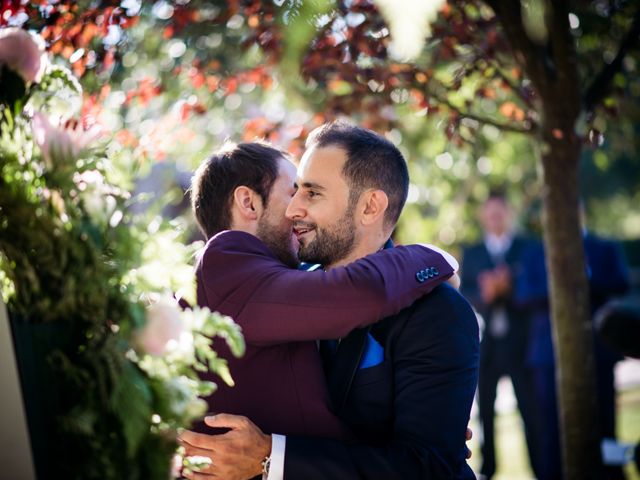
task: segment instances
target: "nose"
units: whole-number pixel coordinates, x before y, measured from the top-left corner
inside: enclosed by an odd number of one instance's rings
[[[299,219],[304,217],[304,208],[303,210],[300,194],[300,190],[298,190],[293,196],[290,201],[285,213],[286,218],[293,220]]]

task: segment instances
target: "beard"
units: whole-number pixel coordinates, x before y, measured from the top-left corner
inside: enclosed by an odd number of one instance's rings
[[[353,216],[355,205],[350,205],[343,216],[332,225],[327,228],[319,228],[316,223],[298,222],[294,224],[315,229],[315,237],[307,244],[301,244],[298,253],[298,258],[304,262],[325,265],[331,265],[341,260],[349,255],[352,251],[355,245],[355,232]]]
[[[297,268],[300,264],[296,253],[293,248],[291,240],[292,232],[291,228],[285,229],[280,225],[276,224],[271,224],[268,219],[263,217],[258,223],[257,232],[257,236],[282,263],[292,268]]]

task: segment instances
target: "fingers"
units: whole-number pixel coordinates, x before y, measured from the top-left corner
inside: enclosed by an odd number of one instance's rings
[[[471,440],[473,436],[473,433],[471,429],[467,427],[465,437],[467,442]],[[466,450],[466,459],[470,459],[472,456],[472,452],[468,447]]]
[[[183,445],[188,444],[194,447],[210,450],[213,450],[213,445],[215,445],[215,436],[197,433],[189,430],[184,430],[179,434],[178,439]]]
[[[184,447],[185,451],[183,455],[184,463],[183,473],[185,474],[197,473],[209,475],[214,475],[215,470],[212,458],[213,456],[213,452],[206,450]]]
[[[215,475],[216,474],[211,474],[196,472],[186,472],[182,474],[184,475],[183,476],[189,479],[198,480],[210,480],[216,478],[220,478]]]
[[[224,428],[232,428],[230,429],[245,427],[249,426],[251,423],[249,419],[243,416],[222,413],[217,415],[209,416],[205,417],[204,421],[206,425],[211,427]]]
[[[182,444],[185,451],[185,457],[192,456],[206,457],[212,459],[214,451],[210,450],[199,448],[193,446],[185,443]]]

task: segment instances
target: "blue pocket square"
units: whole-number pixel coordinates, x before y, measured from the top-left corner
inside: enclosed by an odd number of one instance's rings
[[[377,365],[383,362],[384,358],[384,350],[382,346],[375,340],[373,336],[369,333],[367,336],[364,354],[363,354],[358,368],[361,369],[372,367]]]

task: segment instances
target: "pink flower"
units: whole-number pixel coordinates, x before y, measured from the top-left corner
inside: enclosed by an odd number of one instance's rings
[[[137,343],[145,352],[155,356],[162,356],[170,349],[170,345],[180,341],[183,331],[183,327],[179,307],[177,302],[164,299],[159,300],[147,307],[146,317],[147,321],[145,327],[137,334],[136,339]]]
[[[19,74],[27,84],[34,82],[39,82],[47,66],[47,57],[44,51],[44,45],[41,39],[20,28],[11,27],[0,30],[0,65],[5,65],[10,69]]]
[[[63,123],[60,121],[58,126],[52,124],[46,116],[36,111],[33,116],[33,130],[34,138],[41,151],[48,168],[52,168],[54,164],[77,159],[80,154],[95,140],[99,137],[101,132],[97,125],[85,130],[80,121],[74,120],[70,120]]]

